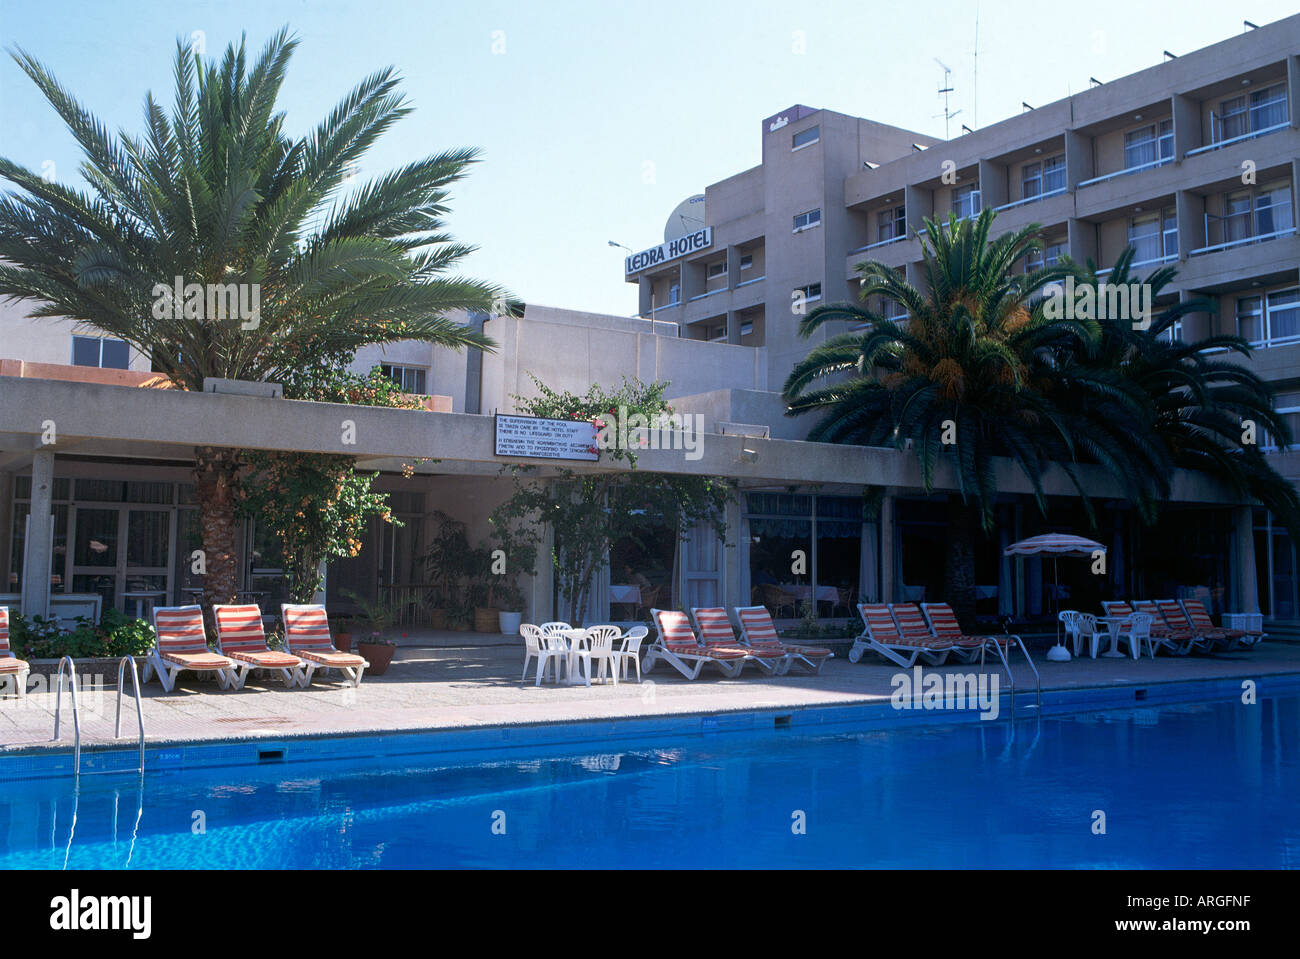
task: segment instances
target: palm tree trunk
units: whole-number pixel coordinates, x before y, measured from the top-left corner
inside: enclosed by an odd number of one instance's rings
[[[948,496],[947,507],[948,531],[948,548],[945,559],[945,599],[952,607],[964,631],[970,634],[974,629],[976,602],[974,528],[976,519],[974,510],[957,495]]]
[[[239,481],[239,456],[237,451],[211,447],[197,447],[195,451],[194,479],[196,500],[199,508],[206,574],[204,578],[204,608],[210,610],[212,603],[235,603],[238,582],[236,501]]]

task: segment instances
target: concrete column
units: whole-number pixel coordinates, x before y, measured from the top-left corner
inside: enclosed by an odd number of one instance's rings
[[[315,605],[323,605],[326,603],[327,587],[328,564],[322,560],[319,566],[319,572],[321,579],[319,588],[312,596],[311,603]]]
[[[1233,603],[1237,611],[1245,613],[1260,613],[1257,573],[1255,559],[1253,528],[1253,507],[1236,507],[1233,512],[1234,534],[1235,568],[1237,572],[1237,581],[1232,592]]]
[[[1096,261],[1098,256],[1096,226],[1090,222],[1075,218],[1068,218],[1067,223],[1067,246],[1070,257],[1078,264],[1083,265],[1090,258]]]
[[[1288,95],[1290,122],[1291,129],[1300,129],[1300,55],[1292,55],[1287,58],[1288,88]]]
[[[880,602],[898,602],[896,582],[897,578],[895,505],[896,499],[892,492],[887,492],[882,498],[880,512],[880,551],[878,563],[880,574]]]
[[[727,343],[737,345],[741,343],[741,320],[739,312],[733,309],[728,311],[726,316]]]
[[[1191,150],[1198,148],[1204,144],[1202,132],[1200,103],[1193,98],[1182,94],[1173,95],[1171,109],[1173,121],[1175,158],[1179,161]]]
[[[32,472],[31,508],[26,541],[26,561],[23,568],[22,587],[22,612],[28,617],[35,615],[48,616],[49,606],[53,524],[52,499],[54,480],[54,449],[45,448],[34,452]]]
[[[981,158],[978,162],[978,173],[981,198],[981,209],[987,209],[1003,205],[1009,201],[1009,191],[1006,166]]]
[[[1070,190],[1074,190],[1079,182],[1093,178],[1094,174],[1093,152],[1091,138],[1075,130],[1067,130],[1064,135],[1067,172],[1067,185]]]
[[[1014,573],[1015,591],[1014,614],[1017,619],[1024,619],[1027,610],[1026,601],[1027,584],[1025,559],[1017,556],[1014,560]],[[1013,507],[1013,528],[1012,541],[1017,542],[1024,538],[1023,522],[1024,508],[1022,503],[1016,503]]]
[[[933,212],[933,191],[923,187],[908,185],[904,187],[904,198],[906,226],[909,237],[915,237],[918,231],[923,229],[924,220],[932,216]]]
[[[726,539],[723,545],[723,580],[722,584],[723,604],[728,608],[749,604],[747,558],[748,552],[744,547],[746,532],[744,526],[742,505],[738,497],[729,501],[725,508]]]
[[[1179,261],[1186,261],[1191,250],[1204,246],[1207,241],[1204,234],[1205,199],[1186,190],[1178,190],[1175,196],[1175,208],[1177,220],[1178,250]]]
[[[0,470],[0,591],[9,591],[12,552],[14,475],[10,472]]]
[[[652,304],[653,279],[643,276],[638,279],[638,286],[639,306],[638,304],[639,315],[647,317],[651,315],[653,307],[660,304]]]

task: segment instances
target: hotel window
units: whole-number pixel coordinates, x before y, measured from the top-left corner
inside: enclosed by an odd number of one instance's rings
[[[1125,133],[1125,168],[1133,168],[1173,158],[1173,129],[1171,120],[1163,120],[1156,124],[1151,124]]]
[[[1066,188],[1066,168],[1064,155],[1047,158],[1043,161],[1042,182],[1043,193],[1049,194],[1061,191]]]
[[[959,218],[975,218],[981,211],[981,197],[979,183],[967,186],[955,188],[953,195],[953,211]]]
[[[819,138],[819,126],[815,126],[806,130],[793,134],[792,139],[792,151],[818,142]]]
[[[680,304],[680,282],[677,280],[672,280],[669,285],[668,300],[667,305],[670,306]]]
[[[381,373],[390,379],[405,393],[422,395],[426,395],[426,370],[422,368],[390,364],[381,364]]]
[[[1029,199],[1038,196],[1043,192],[1042,175],[1042,165],[1037,162],[1026,164],[1022,169],[1022,198]]]
[[[793,217],[793,232],[797,232],[820,224],[821,220],[821,213],[820,208],[798,214]]]
[[[129,345],[124,341],[116,338],[73,335],[72,340],[72,365],[124,370],[129,369]]]
[[[1059,241],[1046,244],[1044,251],[1044,266],[1050,267],[1055,265],[1063,259],[1067,252],[1067,245],[1065,241]]]
[[[1212,141],[1217,142],[1243,136],[1287,123],[1288,119],[1288,104],[1284,85],[1278,84],[1248,95],[1241,95],[1220,102],[1220,116],[1212,119]]]
[[[727,270],[727,262],[724,260],[707,265],[707,275],[708,279],[713,279],[726,274]]]
[[[1171,208],[1162,211],[1162,226],[1163,256],[1168,257],[1177,256],[1179,251],[1178,242],[1178,232],[1176,214],[1175,210]]]
[[[906,218],[904,205],[881,211],[877,213],[878,233],[878,241],[883,242],[895,239],[906,235]]]
[[[1263,295],[1237,298],[1237,334],[1253,344],[1267,346],[1300,340],[1300,289],[1274,291]]]
[[[742,337],[750,335],[753,333],[754,326],[752,321],[742,322],[740,329],[740,334]]]
[[[806,302],[818,300],[822,297],[822,284],[818,282],[805,285],[797,288],[795,292],[802,294],[802,299]]]
[[[1300,442],[1300,393],[1278,393],[1275,397],[1275,412],[1288,426],[1293,442]],[[1263,435],[1259,438],[1261,449],[1274,450],[1278,449],[1277,439],[1268,430],[1262,430]]]
[[[1288,183],[1264,188],[1254,197],[1256,235],[1264,236],[1289,230],[1293,227],[1291,188]]]
[[[740,258],[739,265],[739,269],[743,271],[751,269],[753,265],[753,258],[752,254],[743,254]]]
[[[1128,230],[1129,245],[1135,248],[1133,260],[1135,264],[1161,259],[1161,234],[1159,213],[1131,218]]]

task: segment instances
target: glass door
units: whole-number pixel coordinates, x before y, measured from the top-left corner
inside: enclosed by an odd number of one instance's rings
[[[122,537],[125,547],[121,558],[119,579],[121,592],[134,593],[154,593],[146,599],[154,605],[165,605],[169,591],[169,562],[171,525],[169,509],[125,507],[120,510],[123,527]],[[134,611],[136,604],[133,597],[124,604],[127,611]]]
[[[99,593],[103,598],[104,607],[114,606],[120,609],[118,573],[120,522],[120,509],[110,508],[75,508],[75,534],[72,561],[72,591],[79,593]]]
[[[104,599],[104,605],[127,611],[135,608],[135,597],[124,598],[123,593],[162,592],[149,598],[155,606],[165,604],[169,586],[169,558],[171,551],[171,509],[124,507],[78,507],[75,511],[75,528],[72,561],[72,592],[99,593]]]

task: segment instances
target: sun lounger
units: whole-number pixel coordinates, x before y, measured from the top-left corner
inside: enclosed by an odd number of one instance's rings
[[[28,663],[17,658],[10,647],[9,634],[9,607],[0,606],[0,681],[6,682],[12,678],[16,693],[21,698],[26,697],[27,680],[30,668]]]
[[[242,689],[253,669],[265,669],[280,673],[287,689],[302,682],[304,663],[298,656],[269,649],[263,627],[261,609],[256,605],[214,605],[213,609],[218,651],[235,662],[235,686]]]
[[[833,657],[832,651],[824,647],[787,644],[780,639],[768,610],[765,606],[748,606],[735,609],[741,632],[743,644],[755,649],[766,648],[783,651],[789,658],[790,666],[798,665],[818,674],[826,661]]]
[[[1148,641],[1154,651],[1164,650],[1171,655],[1185,655],[1201,642],[1196,634],[1188,631],[1176,631],[1170,628],[1161,616],[1157,607],[1149,601],[1138,601],[1133,604],[1123,601],[1103,601],[1101,605],[1107,617],[1127,617],[1126,621],[1120,625],[1117,635],[1121,641],[1129,643],[1132,650],[1133,642],[1130,635],[1132,626],[1131,617],[1136,611],[1144,612],[1151,617],[1150,632]]]
[[[1211,650],[1221,647],[1226,649],[1232,645],[1232,641],[1224,632],[1212,627],[1208,630],[1197,629],[1192,623],[1179,603],[1172,599],[1165,599],[1154,602],[1158,612],[1157,622],[1163,622],[1174,635],[1192,635],[1203,648]],[[1146,611],[1150,611],[1145,607],[1137,607]]]
[[[984,638],[963,635],[959,627],[945,635],[932,628],[918,604],[907,602],[890,604],[890,610],[904,638],[926,640],[933,638],[949,642],[952,646],[949,654],[964,662],[971,662],[980,655],[985,643]],[[953,624],[957,625],[954,617]]]
[[[864,623],[864,633],[855,640],[848,657],[851,663],[859,662],[864,652],[871,650],[903,668],[909,668],[920,658],[933,665],[941,665],[954,647],[950,641],[931,636],[927,629],[924,636],[914,633],[905,637],[895,620],[888,605],[879,603],[858,604],[857,609]]]
[[[699,642],[685,612],[653,609],[651,613],[657,632],[656,638],[647,651],[643,665],[646,672],[650,672],[658,660],[662,659],[690,680],[697,679],[705,665],[714,665],[729,679],[739,675],[749,654],[741,649],[710,649]]]
[[[1014,634],[973,636],[968,636],[963,633],[954,611],[948,603],[923,603],[921,607],[933,633],[940,638],[956,642],[963,640],[969,645],[971,641],[977,642],[982,672],[985,652],[990,647],[997,653],[1010,683],[1013,695],[1015,691],[1014,675],[1010,669],[1007,652],[1018,646],[1035,676],[1039,700],[1041,705],[1041,678],[1020,636]]]
[[[1230,643],[1229,648],[1251,648],[1266,637],[1264,633],[1218,626],[1216,627],[1202,602],[1197,599],[1182,600],[1182,606],[1193,628],[1203,633],[1214,633],[1223,635]]]
[[[309,686],[315,670],[338,669],[354,687],[359,686],[365,669],[370,665],[362,656],[337,651],[332,642],[325,608],[320,605],[302,605],[282,604],[281,609],[284,626],[287,651],[304,660],[302,686]]]
[[[736,637],[725,608],[692,608],[691,615],[704,645],[711,651],[738,650],[747,656],[742,662],[752,662],[767,675],[783,675],[789,670],[790,657],[784,650],[769,646],[755,647],[740,643]]]
[[[176,607],[156,607],[151,613],[156,636],[154,648],[146,661],[142,681],[147,683],[155,671],[166,692],[171,692],[180,673],[187,670],[207,674],[215,674],[222,689],[237,688],[235,663],[231,658],[209,651],[201,607],[192,605]]]

